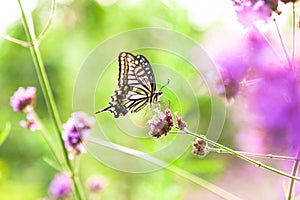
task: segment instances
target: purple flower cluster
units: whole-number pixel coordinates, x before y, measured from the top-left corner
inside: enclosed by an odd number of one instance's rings
[[[208,148],[207,144],[204,140],[200,138],[196,138],[195,142],[192,143],[192,147],[193,147],[192,153],[199,156],[200,157],[204,157],[206,156],[208,152]],[[206,136],[201,136],[204,137]]]
[[[300,60],[296,52],[294,61],[286,55],[279,55],[278,52],[282,52],[282,47],[278,48],[278,41],[274,41],[274,37],[267,33],[263,33],[256,27],[250,27],[247,31],[242,40],[238,41],[239,45],[232,44],[228,49],[224,48],[217,58],[216,62],[223,80],[223,87],[218,86],[220,94],[226,95],[227,100],[236,99],[237,104],[232,109],[237,111],[240,115],[236,118],[237,125],[240,125],[240,133],[247,136],[245,139],[252,141],[257,141],[256,145],[261,145],[261,148],[256,147],[254,148],[274,153],[291,152],[299,146],[300,142],[300,137],[299,133],[300,127],[300,79],[299,74]],[[277,10],[277,1],[273,0],[269,1],[255,0],[242,0],[234,2],[238,8],[237,13],[240,19],[249,19],[254,13],[256,17],[251,19],[267,19],[271,12]],[[251,135],[258,138],[250,139]],[[241,137],[237,136],[240,142]],[[254,146],[252,142],[248,144]]]
[[[174,123],[172,115],[170,109],[166,109],[164,114],[160,110],[156,109],[155,111],[157,114],[158,115],[154,115],[154,117],[150,120],[148,122],[149,125],[151,130],[150,130],[149,134],[153,137],[159,138],[160,136],[165,135],[171,130],[174,125]]]
[[[36,116],[34,111],[34,107],[36,99],[36,88],[34,87],[22,88],[24,87],[19,87],[18,89],[13,95],[10,100],[10,104],[14,111],[16,112],[20,112],[27,113],[26,118],[26,120],[21,120],[20,123],[21,126],[32,131],[38,130],[42,128]]]
[[[51,182],[49,188],[49,195],[54,198],[62,198],[71,196],[71,195],[73,191],[73,185],[71,177],[64,173],[58,173]]]
[[[29,87],[26,89],[22,87],[19,87],[18,89],[11,98],[10,103],[10,104],[15,112],[28,112],[32,110],[35,103],[36,95],[36,88],[32,87]]]
[[[260,20],[267,21],[270,17],[271,16],[273,11],[280,13],[277,11],[278,1],[276,0],[232,0],[234,4],[239,22],[245,26],[251,26],[255,21]]]
[[[65,143],[65,146],[68,151],[72,151],[74,152],[69,155],[70,159],[74,159],[74,156],[78,155],[81,153],[85,153],[86,151],[82,143],[82,139],[85,134],[89,133],[89,132],[93,125],[95,121],[95,118],[87,116],[85,113],[81,112],[76,112],[74,113],[73,113],[71,118],[69,118],[67,122],[63,124],[63,128],[62,137]]]
[[[252,126],[271,134],[264,140],[269,147],[274,145],[278,147],[284,144],[296,148],[300,143],[300,136],[299,132],[300,128],[300,81],[298,76],[294,71],[287,69],[282,69],[275,72],[269,72],[268,74],[264,74],[263,78],[259,83],[252,86],[248,92],[247,104],[251,106],[251,111],[256,115],[251,119]]]

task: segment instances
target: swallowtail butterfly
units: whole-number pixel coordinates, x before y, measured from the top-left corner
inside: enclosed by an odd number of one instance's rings
[[[115,118],[126,115],[130,110],[131,113],[140,111],[144,107],[149,104],[156,103],[159,101],[159,97],[162,95],[162,91],[156,91],[156,86],[155,77],[153,71],[149,62],[143,55],[139,55],[135,56],[128,52],[121,52],[118,58],[119,66],[118,89],[116,89],[111,97],[111,100],[108,107],[102,109],[97,111],[96,114],[105,111],[109,111],[113,114]]]

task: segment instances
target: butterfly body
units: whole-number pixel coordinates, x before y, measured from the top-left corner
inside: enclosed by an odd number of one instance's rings
[[[126,52],[121,52],[118,58],[119,66],[118,89],[115,90],[108,107],[102,109],[96,112],[96,114],[105,111],[109,111],[113,114],[115,118],[126,115],[128,111],[135,112],[139,111],[149,104],[157,103],[162,93],[161,91],[156,91],[156,84],[154,74],[150,64],[148,60],[144,56],[140,55],[135,56],[130,53]]]

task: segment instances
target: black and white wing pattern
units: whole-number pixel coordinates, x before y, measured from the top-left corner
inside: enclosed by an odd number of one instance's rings
[[[119,54],[118,62],[119,60],[119,67],[118,88],[111,97],[111,102],[110,100],[109,106],[96,112],[96,114],[104,111],[108,111],[112,112],[115,118],[126,115],[128,111],[134,112],[138,112],[147,105],[158,102],[159,97],[163,93],[160,91],[156,91],[156,84],[154,75],[153,71],[149,62],[143,55],[139,55],[135,56],[127,52],[123,52]]]

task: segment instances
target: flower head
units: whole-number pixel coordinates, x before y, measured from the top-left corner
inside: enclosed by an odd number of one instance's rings
[[[198,138],[192,143],[193,150],[192,153],[199,156],[200,157],[205,157],[207,155],[208,151],[208,147],[206,141],[202,140],[204,139]],[[206,136],[201,136],[204,137]]]
[[[100,192],[106,187],[107,183],[106,179],[104,177],[100,176],[92,176],[88,178],[86,182],[86,186],[88,190],[95,193],[99,193]]]
[[[300,95],[299,78],[293,70],[283,69],[272,72],[263,75],[263,79],[258,83],[252,87],[248,94],[248,101],[247,103],[253,115],[251,119],[252,125],[257,129],[262,130],[267,133],[265,140],[270,147],[276,146],[277,150],[283,143],[291,147],[296,147],[300,142],[299,132],[300,128]]]
[[[51,197],[58,198],[67,197],[71,195],[73,190],[73,186],[72,179],[67,174],[63,173],[58,173],[51,182],[49,188],[49,194]]]
[[[186,122],[182,120],[182,118],[177,115],[177,112],[175,112],[176,120],[178,129],[180,130],[184,130],[186,128],[187,124]]]
[[[83,147],[82,140],[83,135],[87,134],[89,132],[93,125],[95,121],[96,120],[92,117],[87,116],[85,113],[81,112],[76,112],[74,113],[73,113],[71,118],[69,118],[67,122],[63,124],[63,128],[62,137],[65,143],[65,145],[66,149],[70,151],[74,151],[74,154],[70,154],[70,159],[73,159],[75,155],[78,155],[85,152],[85,148]]]
[[[22,87],[19,87],[18,89],[11,98],[10,100],[10,104],[15,112],[27,112],[33,109],[34,103],[35,105],[36,93],[36,88],[34,87],[29,87],[26,89]]]
[[[155,111],[157,114],[158,115],[154,115],[153,118],[148,121],[150,128],[151,129],[149,133],[152,137],[154,137],[158,138],[163,135],[167,135],[167,133],[171,130],[174,125],[174,122],[170,109],[166,109],[164,114],[160,110],[156,109]]]
[[[34,113],[31,112],[26,115],[27,120],[25,121],[26,120],[21,120],[20,123],[21,126],[32,131],[39,130],[41,129],[41,126],[35,116]]]
[[[232,0],[234,4],[236,11],[238,19],[243,26],[248,26],[252,25],[254,21],[260,20],[267,21],[270,17],[272,15],[272,11],[279,13],[277,10],[278,3],[277,0]]]

